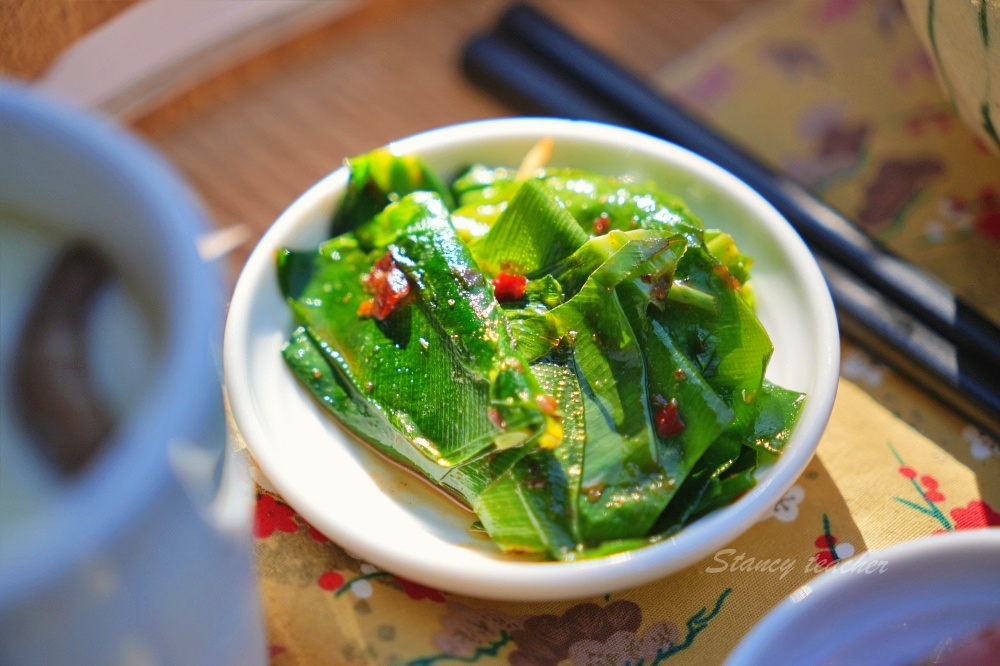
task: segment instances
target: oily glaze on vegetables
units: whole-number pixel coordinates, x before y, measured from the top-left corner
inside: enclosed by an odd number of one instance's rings
[[[754,471],[780,454],[804,398],[764,379],[773,346],[754,313],[748,284],[751,262],[724,231],[708,230],[679,199],[652,184],[568,169],[538,169],[523,177],[504,167],[473,166],[448,185],[415,156],[397,157],[382,149],[351,159],[349,188],[333,219],[330,239],[314,250],[286,249],[277,256],[280,285],[298,324],[282,353],[292,371],[321,405],[365,442],[414,470],[476,512],[478,523],[503,551],[565,560],[614,552],[664,538],[705,513],[734,500],[754,485]]]

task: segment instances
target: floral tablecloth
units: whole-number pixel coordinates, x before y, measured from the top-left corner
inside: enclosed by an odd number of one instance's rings
[[[753,625],[778,602],[819,573],[862,552],[943,531],[1000,526],[1000,445],[845,341],[840,389],[830,424],[813,461],[771,514],[723,550],[679,573],[637,588],[580,601],[549,603],[499,603],[443,593],[379,570],[353,557],[307,524],[260,476],[254,534],[272,664],[509,664],[703,664],[720,662]],[[722,32],[695,53],[662,71],[661,84],[774,164],[795,175],[900,254],[938,274],[1000,322],[1000,163],[971,138],[937,89],[928,60],[896,0],[799,0],[781,3]]]

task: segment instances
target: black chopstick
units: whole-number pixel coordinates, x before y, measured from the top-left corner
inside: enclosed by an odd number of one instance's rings
[[[936,331],[928,327],[833,261],[818,253],[816,257],[829,287],[837,312],[841,332],[849,338],[929,392],[948,404],[995,438],[1000,438],[1000,385],[996,372],[984,366],[973,353],[956,347]]]
[[[507,41],[490,36],[470,40],[466,47],[464,61],[467,75],[490,93],[526,114],[575,118],[620,125],[622,120],[614,111],[567,81],[561,73],[537,65],[534,55],[513,47]]]
[[[1000,333],[991,323],[959,300],[946,286],[883,250],[839,215],[791,180],[764,167],[604,57],[591,50],[530,7],[517,5],[505,12],[495,32],[472,38],[462,57],[467,77],[523,112],[601,121],[628,126],[671,140],[718,163],[746,181],[785,214],[823,262],[844,331],[988,431],[1000,435]]]
[[[629,72],[579,40],[529,5],[518,3],[503,13],[495,31],[541,62],[550,63],[552,71],[558,72],[577,90],[613,109],[626,125],[677,143],[722,166],[755,189],[788,219],[805,241],[859,276],[864,281],[961,348],[976,352],[982,361],[1000,369],[1000,329],[959,298],[942,282],[877,245],[845,218],[786,175],[776,173]]]

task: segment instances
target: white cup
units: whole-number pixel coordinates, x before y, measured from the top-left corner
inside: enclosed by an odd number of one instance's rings
[[[250,543],[251,489],[244,466],[228,462],[219,367],[223,310],[221,274],[198,257],[195,239],[206,230],[205,215],[179,177],[147,147],[111,124],[44,99],[18,85],[0,82],[0,215],[14,213],[50,226],[56,236],[84,236],[106,253],[124,282],[146,306],[155,336],[148,380],[100,453],[87,467],[33,506],[0,506],[0,511],[28,512],[0,526],[0,664],[264,664],[266,653]],[[3,349],[3,417],[11,423],[9,349]]]

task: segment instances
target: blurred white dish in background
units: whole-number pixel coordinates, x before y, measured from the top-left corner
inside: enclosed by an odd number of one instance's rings
[[[278,352],[292,330],[291,314],[278,289],[274,256],[281,247],[312,247],[327,237],[332,212],[339,203],[349,174],[342,168],[318,183],[293,203],[259,242],[239,279],[229,311],[224,346],[225,381],[236,426],[263,472],[284,498],[314,526],[354,554],[393,573],[444,590],[490,598],[532,600],[586,597],[648,582],[688,566],[735,538],[770,510],[809,462],[829,417],[838,381],[839,349],[837,326],[830,295],[813,257],[786,221],[756,193],[722,169],[683,149],[644,134],[600,124],[549,119],[522,118],[474,122],[428,132],[391,144],[393,154],[418,154],[447,179],[474,163],[515,166],[543,136],[555,139],[550,166],[570,166],[611,175],[630,174],[657,182],[662,189],[679,194],[707,224],[732,233],[741,249],[755,259],[753,283],[758,312],[776,347],[767,376],[780,385],[809,394],[799,420],[783,455],[773,467],[759,475],[759,484],[735,503],[701,519],[663,542],[606,557],[569,562],[530,562],[502,556],[490,541],[469,534],[474,516],[344,433],[297,382]]]
[[[748,634],[727,659],[727,666],[767,664],[775,666],[865,665],[943,663],[932,659],[976,631],[1000,620],[1000,529],[993,528],[946,533],[918,539],[848,559],[797,590],[772,610]]]

